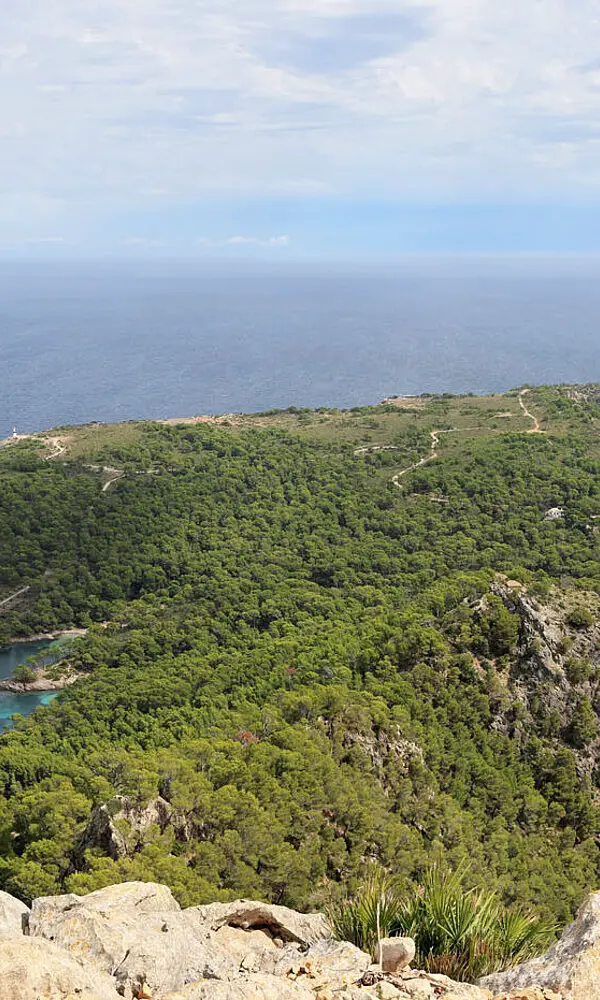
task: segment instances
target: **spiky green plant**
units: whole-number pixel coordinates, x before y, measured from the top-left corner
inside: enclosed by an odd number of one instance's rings
[[[350,941],[363,950],[374,954],[378,940],[392,934],[401,916],[402,903],[393,881],[381,873],[371,875],[360,891],[360,896],[331,904],[328,910],[328,918],[338,939]]]
[[[520,909],[507,910],[499,902],[494,893],[465,888],[465,869],[447,873],[434,866],[426,875],[421,888],[403,894],[396,883],[384,877],[371,877],[358,898],[339,903],[330,909],[329,917],[337,937],[351,941],[373,955],[378,938],[399,935],[413,937],[417,948],[415,963],[426,971],[444,973],[459,981],[473,981],[483,975],[510,967],[538,954],[550,943],[555,927]]]

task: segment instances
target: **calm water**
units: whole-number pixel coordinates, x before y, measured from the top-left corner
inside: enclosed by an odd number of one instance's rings
[[[30,714],[39,704],[48,704],[56,694],[52,693],[14,694],[6,692],[0,692],[0,733],[10,725],[10,719],[13,714],[19,713],[23,715]],[[10,678],[16,666],[25,662],[27,658],[52,644],[46,641],[27,643],[19,643],[8,647],[0,648],[0,679]]]
[[[419,261],[414,258],[381,267],[350,265],[257,265],[189,263],[51,265],[0,263],[0,438],[15,425],[23,432],[65,423],[198,414],[205,412],[254,411],[285,405],[350,405],[375,402],[386,394],[431,391],[502,391],[525,382],[600,381],[600,263],[596,259]]]

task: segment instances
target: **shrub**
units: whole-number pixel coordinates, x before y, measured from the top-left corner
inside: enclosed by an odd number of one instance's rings
[[[330,906],[327,914],[335,935],[340,940],[349,941],[373,956],[378,940],[391,935],[395,930],[401,917],[401,901],[393,881],[380,874],[371,877],[363,887],[358,898],[335,903]]]
[[[397,935],[413,937],[416,945],[415,965],[430,972],[445,974],[459,981],[473,982],[481,976],[505,969],[537,955],[551,942],[555,927],[520,908],[505,909],[493,894],[464,888],[464,870],[446,874],[435,866],[427,873],[422,887],[403,894],[392,880],[372,878],[359,897],[332,906],[328,914],[336,937],[350,941],[373,954],[378,938]]]
[[[574,628],[590,628],[594,623],[594,617],[588,609],[582,606],[577,606],[571,610],[567,617],[567,623]]]
[[[18,683],[29,684],[36,680],[36,673],[34,669],[27,665],[23,664],[15,667],[13,671],[12,679]]]
[[[589,680],[591,676],[593,668],[591,662],[579,659],[569,659],[565,665],[565,671],[568,679],[571,684],[576,685],[581,684]]]
[[[579,749],[584,749],[595,740],[597,733],[596,717],[589,696],[583,695],[577,701],[574,706],[570,724],[566,734],[567,738],[572,745]]]

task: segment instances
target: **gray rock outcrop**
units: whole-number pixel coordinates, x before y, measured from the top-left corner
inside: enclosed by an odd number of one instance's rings
[[[501,973],[485,977],[480,984],[496,994],[503,994],[532,987],[547,988],[562,996],[564,1000],[600,1000],[600,892],[590,895],[581,907],[574,922],[566,928],[560,940],[544,955]]]
[[[107,855],[115,860],[133,853],[143,841],[145,833],[153,826],[158,827],[162,833],[172,820],[172,809],[169,803],[160,796],[141,806],[124,797],[120,797],[112,803],[112,809],[106,803],[94,809],[78,846],[78,854],[82,856],[89,848],[99,848]],[[124,825],[121,821],[125,821],[125,831],[119,827]]]

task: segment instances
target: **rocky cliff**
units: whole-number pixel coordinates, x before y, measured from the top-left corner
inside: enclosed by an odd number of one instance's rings
[[[326,921],[320,914],[302,914],[283,907],[244,900],[181,909],[167,887],[152,883],[133,882],[107,887],[85,896],[69,895],[36,899],[30,909],[5,893],[0,893],[0,997],[4,1000],[218,1000],[414,1000],[490,1000],[493,996],[508,1000],[600,1000],[600,965],[597,954],[600,937],[600,893],[590,898],[562,939],[546,956],[474,986],[452,982],[444,976],[415,971],[405,964],[415,950],[410,939],[382,941],[378,964],[351,944],[334,940]]]

